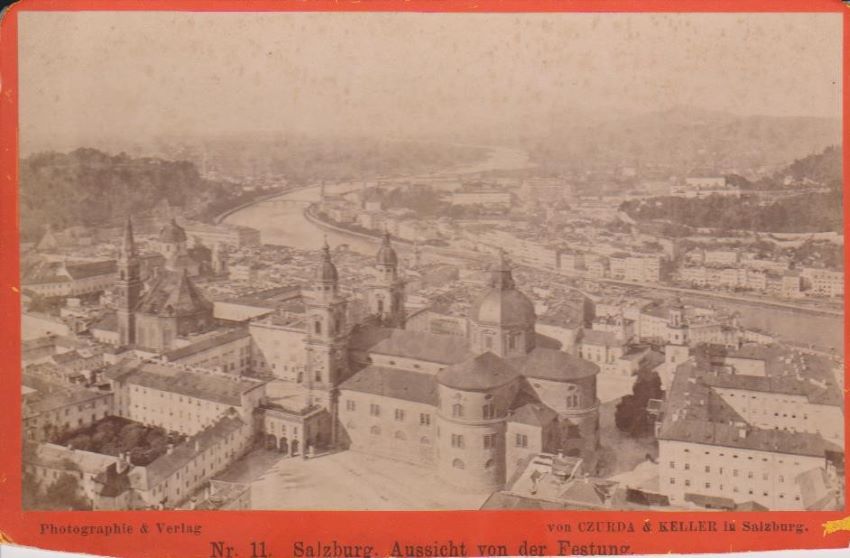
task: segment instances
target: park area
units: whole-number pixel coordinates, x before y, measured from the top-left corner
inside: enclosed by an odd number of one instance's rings
[[[184,436],[167,432],[162,428],[144,425],[119,417],[106,417],[87,427],[74,430],[57,437],[53,442],[57,444],[79,450],[115,456],[127,453],[131,464],[138,466],[146,466],[162,455],[167,451],[169,444],[178,444],[184,440]]]

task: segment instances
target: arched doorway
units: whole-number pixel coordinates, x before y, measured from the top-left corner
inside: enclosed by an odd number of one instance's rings
[[[277,448],[277,440],[276,436],[272,434],[268,434],[266,437],[266,449],[272,450]]]
[[[294,455],[298,455],[299,447],[299,441],[296,439],[291,442],[291,455],[296,456]]]
[[[288,455],[289,449],[289,445],[286,437],[282,437],[279,443],[279,450],[284,456]]]

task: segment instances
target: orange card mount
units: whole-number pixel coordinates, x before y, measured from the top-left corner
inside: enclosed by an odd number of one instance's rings
[[[835,0],[546,1],[253,1],[24,0],[4,10],[0,31],[0,229],[3,374],[0,475],[0,542],[121,557],[294,558],[398,556],[518,556],[717,552],[846,547],[850,541],[845,482],[844,204],[847,8]]]

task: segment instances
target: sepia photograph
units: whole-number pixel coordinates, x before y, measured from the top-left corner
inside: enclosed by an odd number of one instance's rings
[[[20,233],[22,506],[24,510],[445,510],[844,511],[844,240],[842,154],[842,15],[838,13],[235,13],[142,11],[19,12],[19,229]]]

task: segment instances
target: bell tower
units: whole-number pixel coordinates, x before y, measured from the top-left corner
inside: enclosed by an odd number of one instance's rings
[[[367,288],[367,295],[370,314],[378,319],[380,324],[389,327],[403,328],[406,319],[404,303],[405,299],[404,284],[398,273],[398,257],[391,243],[390,233],[386,231],[381,246],[376,255],[376,278]]]
[[[338,384],[346,378],[348,373],[347,345],[349,330],[346,317],[347,311],[347,300],[338,293],[338,271],[332,260],[329,246],[325,240],[320,261],[315,271],[313,286],[305,297],[306,321],[306,335],[305,340],[306,358],[304,383],[308,388],[313,402],[331,407],[333,394]]]
[[[124,346],[136,343],[135,326],[135,310],[141,298],[142,284],[140,277],[140,265],[135,245],[131,220],[128,216],[125,226],[123,239],[117,264],[118,270],[117,293],[117,311],[119,338],[119,343]]]

